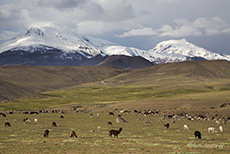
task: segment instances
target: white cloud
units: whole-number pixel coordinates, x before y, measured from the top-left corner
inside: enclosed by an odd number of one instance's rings
[[[171,37],[179,37],[177,38],[184,37],[195,36],[210,35],[229,34],[230,34],[230,24],[218,17],[207,18],[201,17],[192,22],[187,19],[178,19],[174,20],[175,25],[174,26],[168,25],[163,25],[161,28],[157,29],[147,28],[135,29],[131,29],[131,30],[120,35],[117,36],[119,37],[128,37],[132,36],[149,35],[156,35],[162,37],[166,36]]]
[[[153,35],[156,35],[156,32],[150,28],[148,27],[144,27],[146,28],[133,29],[120,35],[115,35],[118,37],[123,37],[138,36]]]
[[[10,31],[5,30],[1,32],[0,35],[0,41],[8,40],[16,36],[18,33]]]

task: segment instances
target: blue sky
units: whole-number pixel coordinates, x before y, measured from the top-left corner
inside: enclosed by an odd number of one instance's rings
[[[9,0],[0,0],[0,43],[4,42],[21,32],[23,32],[27,27],[32,26],[52,25],[71,32],[76,32],[82,34],[90,35],[108,40],[122,45],[140,48],[141,49],[151,49],[158,43],[165,40],[174,39],[179,39],[184,38],[196,45],[218,53],[230,54],[230,0]]]

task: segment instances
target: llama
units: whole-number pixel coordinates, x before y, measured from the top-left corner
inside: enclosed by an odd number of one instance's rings
[[[100,126],[99,125],[97,129],[100,130],[103,128]]]
[[[188,126],[185,124],[184,126],[184,130],[189,130]]]
[[[72,131],[68,134],[69,138],[73,138],[76,137],[77,139],[77,136],[75,132],[76,131]]]
[[[208,133],[212,132],[212,133],[216,132],[214,127],[209,127],[208,129]]]
[[[9,122],[5,122],[5,128],[6,126],[11,127],[11,124]]]
[[[121,127],[119,130],[111,130],[109,131],[109,135],[111,138],[113,134],[115,138],[116,136],[118,139],[118,135],[121,133],[122,129]]]
[[[220,132],[223,132],[223,128],[224,127],[220,126],[219,127]]]
[[[114,115],[114,113],[113,112],[109,112],[109,115]]]
[[[25,121],[23,122],[28,124],[29,123],[30,125],[31,121],[29,118],[26,118],[22,120]]]
[[[169,129],[169,125],[170,126],[168,122],[167,124],[163,125],[168,129]]]
[[[45,130],[43,135],[44,137],[48,137],[49,133],[49,132],[48,128],[47,130]]]
[[[199,131],[195,131],[194,133],[195,137],[195,139],[198,139],[196,138],[201,139],[201,133]]]
[[[57,127],[57,126],[56,122],[52,122],[52,126]]]

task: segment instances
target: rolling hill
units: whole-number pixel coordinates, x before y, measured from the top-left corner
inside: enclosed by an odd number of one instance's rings
[[[185,109],[218,108],[222,104],[230,102],[230,62],[221,60],[217,61],[192,61],[176,63],[162,64],[152,66],[145,68],[130,71],[118,69],[106,66],[82,66],[72,67],[60,66],[56,67],[46,66],[4,66],[0,67],[0,78],[1,90],[0,97],[2,101],[20,98],[28,98],[30,99],[15,100],[1,105],[1,110],[18,110],[46,108],[66,105],[85,105],[87,109],[92,109],[96,106],[103,111],[106,107],[109,110],[116,108],[127,108],[131,109],[138,108],[146,109],[150,108],[169,109],[181,108]]]
[[[93,82],[103,80],[110,77],[115,76],[126,71],[106,66],[83,66],[79,67],[51,66],[23,66],[17,65],[19,66],[8,65],[10,66],[1,66],[0,69],[0,101],[21,98],[40,96],[40,92],[46,91],[55,90],[68,87],[83,83],[89,82]]]

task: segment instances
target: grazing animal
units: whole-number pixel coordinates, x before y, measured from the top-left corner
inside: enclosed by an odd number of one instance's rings
[[[3,115],[1,116],[6,117],[6,114],[2,113],[0,113],[0,115]]]
[[[112,122],[108,122],[108,125],[112,125]]]
[[[39,119],[34,119],[35,124],[38,120]]]
[[[61,114],[60,118],[64,119],[64,116],[62,115]]]
[[[49,133],[49,132],[48,128],[47,130],[45,130],[43,135],[44,137],[48,137]]]
[[[52,122],[52,126],[57,127],[57,126],[56,122]]]
[[[27,118],[23,119],[24,123],[29,123],[30,125],[31,121],[31,120]]]
[[[90,114],[90,117],[93,118],[93,114]]]
[[[113,112],[109,112],[109,115],[114,115],[114,113]]]
[[[122,129],[121,127],[119,130],[111,130],[109,131],[109,135],[111,138],[113,134],[115,138],[116,136],[118,139],[118,135],[121,133]]]
[[[77,139],[77,136],[75,132],[76,131],[72,131],[68,134],[69,138],[73,138],[76,137]]]
[[[215,132],[215,128],[213,127],[209,127],[208,129],[208,133],[212,132],[213,134]]]
[[[195,139],[198,139],[196,138],[201,139],[201,133],[199,131],[195,131],[194,133],[195,137]]]
[[[9,122],[5,122],[5,128],[7,126],[11,127],[11,124]]]
[[[186,125],[184,125],[184,130],[189,130],[188,126]]]
[[[168,129],[170,125],[169,124],[169,123],[163,125]]]
[[[220,126],[219,127],[220,132],[223,132],[223,128],[224,127]]]

